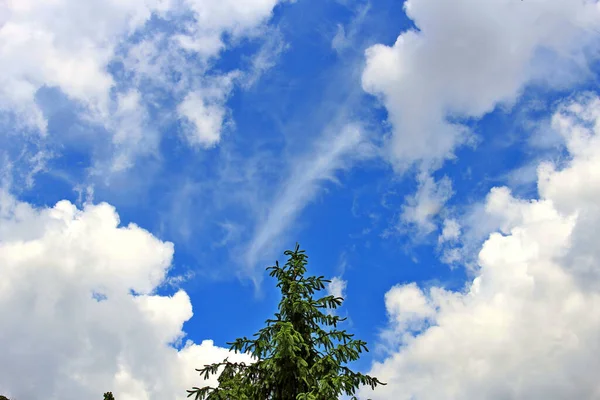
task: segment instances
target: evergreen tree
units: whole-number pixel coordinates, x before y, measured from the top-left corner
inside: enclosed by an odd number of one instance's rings
[[[102,400],[115,400],[114,396],[113,396],[112,392],[108,392],[104,393],[104,399]]]
[[[338,324],[345,319],[327,311],[340,307],[344,298],[328,295],[315,300],[314,295],[325,288],[325,283],[331,282],[321,277],[305,276],[307,261],[306,253],[296,245],[295,250],[283,253],[290,258],[282,268],[277,261],[275,266],[267,268],[270,276],[276,278],[281,292],[281,301],[273,319],[268,319],[264,328],[254,335],[254,339],[240,338],[229,344],[232,351],[250,354],[256,361],[248,364],[242,362],[236,363],[225,360],[197,370],[204,379],[219,373],[218,387],[195,387],[188,391],[188,397],[194,396],[194,400],[335,400],[345,393],[354,399],[357,388],[362,385],[368,385],[373,389],[382,383],[376,378],[352,371],[346,364],[358,359],[363,351],[368,351],[364,341],[354,339],[352,334],[338,328]]]

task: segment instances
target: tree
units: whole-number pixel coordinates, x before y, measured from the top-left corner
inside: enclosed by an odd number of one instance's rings
[[[114,396],[113,396],[112,392],[108,392],[104,393],[104,399],[102,400],[115,400]]]
[[[267,268],[270,276],[276,278],[281,292],[281,298],[275,318],[266,320],[266,326],[254,335],[255,339],[240,338],[229,344],[231,351],[250,354],[255,359],[253,363],[231,362],[226,359],[222,362],[209,365],[197,370],[204,379],[219,374],[217,387],[195,387],[188,391],[188,397],[195,396],[194,400],[327,400],[337,399],[344,393],[354,399],[357,388],[366,384],[373,389],[378,385],[385,385],[376,378],[352,371],[347,364],[358,359],[361,353],[368,351],[366,342],[354,339],[352,334],[338,328],[338,324],[346,319],[327,311],[337,309],[343,303],[343,298],[330,295],[315,299],[314,295],[325,288],[325,283],[331,282],[322,277],[305,277],[307,261],[306,253],[297,246],[294,251],[288,250],[284,254],[290,258],[282,268],[277,261],[275,266]]]

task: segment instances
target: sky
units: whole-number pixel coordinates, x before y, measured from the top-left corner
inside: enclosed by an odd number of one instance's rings
[[[193,369],[224,359],[247,360],[248,355],[228,353],[227,342],[256,332],[277,308],[278,292],[265,270],[298,242],[309,256],[309,273],[333,279],[326,291],[344,297],[344,327],[368,343],[371,351],[351,366],[388,383],[385,387],[361,389],[359,396],[376,400],[481,399],[600,399],[600,245],[594,232],[600,223],[600,3],[591,0],[0,0],[0,377],[0,393],[17,400],[56,399],[95,399],[110,389],[118,400],[186,399],[186,389],[204,384]]]

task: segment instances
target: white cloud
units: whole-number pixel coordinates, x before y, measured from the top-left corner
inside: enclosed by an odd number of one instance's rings
[[[342,24],[338,24],[337,27],[336,33],[333,38],[331,42],[331,47],[338,53],[344,50],[344,49],[348,47],[348,39],[346,38],[346,34],[344,26]]]
[[[280,243],[283,235],[300,212],[314,197],[321,183],[328,180],[336,181],[335,174],[347,166],[349,158],[357,156],[363,139],[362,128],[352,123],[343,127],[334,134],[326,133],[319,141],[315,149],[293,163],[291,173],[274,196],[274,201],[268,208],[267,213],[260,219],[248,248],[247,257],[247,264],[248,268],[254,268],[257,262],[268,256]]]
[[[229,32],[235,36],[252,34],[256,27],[267,20],[271,15],[273,9],[280,0],[214,0],[210,1],[202,0],[185,0],[185,2],[194,15],[195,23],[187,26],[187,32],[177,37],[181,46],[205,56],[213,56],[225,46],[221,38],[222,32]]]
[[[505,217],[497,212],[493,212],[494,195],[497,191],[493,190],[483,200],[470,204],[463,214],[455,216],[460,229],[458,238],[453,239],[451,238],[445,239],[443,230],[438,240],[442,254],[441,260],[444,262],[453,266],[463,266],[472,272],[477,269],[477,254],[483,242],[489,237],[490,233],[497,231],[502,231],[504,224]]]
[[[500,232],[491,234],[479,253],[477,275],[464,292],[452,292],[436,287],[426,290],[419,289],[414,284],[395,287],[386,296],[386,306],[390,315],[389,331],[401,342],[383,362],[374,364],[371,372],[389,384],[374,392],[373,399],[535,399],[600,398],[600,387],[596,372],[600,367],[600,252],[595,233],[600,222],[600,207],[597,200],[600,194],[600,99],[589,96],[561,108],[554,117],[555,128],[563,135],[572,158],[563,168],[549,163],[541,165],[538,175],[539,200],[516,199],[507,188],[494,188],[486,200],[485,216],[497,222]],[[413,323],[423,323],[423,329],[412,334],[406,324],[407,317]]]
[[[212,64],[227,44],[235,45],[244,36],[260,36],[262,25],[269,19],[278,0],[211,1],[199,0],[156,0],[90,1],[68,0],[55,1],[7,0],[0,5],[0,60],[0,111],[16,117],[15,125],[6,128],[47,134],[48,119],[35,100],[41,88],[57,88],[73,102],[73,110],[81,111],[78,116],[92,125],[90,132],[99,127],[109,130],[110,155],[103,151],[92,151],[95,155],[102,154],[105,159],[97,160],[92,172],[102,175],[129,169],[139,155],[157,155],[160,127],[148,123],[146,107],[182,102],[177,109],[193,129],[184,129],[186,136],[194,146],[211,147],[218,143],[227,115],[226,100],[233,86],[232,74],[226,72],[216,77],[206,76]],[[161,84],[163,98],[157,98],[157,93],[151,93],[149,82]],[[155,16],[170,28],[164,29],[147,23]],[[124,69],[115,73],[110,67],[113,62]],[[102,138],[80,137],[95,142]],[[224,42],[223,37],[227,32],[231,40]],[[179,115],[170,109],[167,115]],[[255,70],[268,65],[255,65]]]
[[[0,56],[2,60],[0,88],[0,107],[20,113],[26,123],[45,132],[45,120],[35,103],[35,93],[43,86],[58,87],[70,98],[83,103],[91,109],[101,113],[108,113],[109,92],[114,82],[106,67],[113,55],[115,47],[123,36],[143,26],[152,13],[164,10],[169,5],[161,0],[151,1],[129,0],[109,3],[95,0],[82,2],[74,0],[58,1],[8,0],[5,4],[7,17],[0,29]]]
[[[448,177],[444,177],[436,182],[433,177],[423,173],[418,175],[418,187],[417,192],[413,195],[407,196],[406,201],[402,208],[401,221],[402,223],[416,228],[419,234],[426,235],[432,232],[436,229],[436,224],[434,220],[445,204],[449,200],[453,193],[451,181]]]
[[[456,220],[451,218],[444,219],[443,225],[442,232],[438,238],[438,243],[442,244],[443,243],[451,241],[456,241],[460,237],[461,229],[460,223]]]
[[[365,4],[357,7],[350,7],[354,13],[354,15],[347,25],[337,24],[336,32],[331,41],[331,48],[340,55],[347,50],[356,46],[357,36],[361,34],[360,29],[371,8],[371,3],[367,2]],[[347,6],[344,1],[337,1]]]
[[[213,147],[219,143],[226,119],[226,113],[225,102],[232,88],[234,78],[239,74],[235,73],[230,73],[213,79],[199,89],[189,93],[179,105],[177,109],[178,113],[184,120],[186,137],[190,145],[208,148]]]
[[[158,133],[154,129],[147,127],[148,116],[145,108],[141,103],[141,97],[140,92],[134,89],[127,92],[117,94],[116,107],[113,118],[109,122],[114,133],[112,142],[115,148],[113,157],[110,163],[110,169],[113,173],[125,170],[131,167],[135,160],[136,156],[144,154],[155,154],[158,150],[159,140]]]
[[[45,398],[59,400],[100,398],[105,391],[113,391],[117,399],[185,399],[185,389],[203,384],[194,369],[208,363],[220,361],[230,353],[207,340],[198,345],[189,340],[180,351],[169,345],[184,339],[183,324],[193,316],[189,296],[181,289],[171,296],[155,295],[156,288],[165,282],[173,254],[173,244],[159,240],[143,229],[133,224],[119,228],[119,216],[109,204],[87,205],[81,210],[65,200],[51,208],[37,209],[16,200],[5,192],[0,193],[0,312],[3,327],[0,331],[0,393],[23,400],[37,399],[42,390]]]
[[[420,289],[414,283],[406,285],[398,285],[389,290],[385,296],[385,304],[390,320],[393,321],[394,326],[402,331],[408,330],[415,322],[419,324],[425,320],[435,315],[435,309],[430,300],[425,297]]]
[[[288,44],[284,41],[283,34],[277,29],[271,28],[266,30],[263,34],[266,37],[264,42],[259,51],[252,57],[250,62],[251,66],[250,69],[243,78],[242,86],[245,88],[251,88],[264,74],[275,66],[277,61],[281,54],[289,48]]]
[[[194,145],[199,145],[206,148],[214,147],[220,140],[222,125],[225,118],[225,110],[222,105],[208,104],[206,103],[199,92],[188,93],[183,102],[178,105],[178,113],[193,126],[188,127],[186,136],[188,141]]]
[[[347,285],[347,281],[344,280],[340,277],[336,277],[338,276],[332,278],[330,283],[327,286],[327,294],[330,295],[337,297],[345,297],[345,292]]]
[[[379,96],[387,109],[393,129],[388,148],[390,158],[399,171],[404,171],[414,164],[422,164],[424,169],[439,167],[440,162],[451,156],[455,147],[469,140],[469,131],[463,126],[448,119],[458,117],[479,117],[492,110],[500,103],[511,104],[529,82],[542,82],[554,86],[585,76],[585,60],[582,54],[600,24],[600,12],[597,2],[581,0],[538,0],[527,1],[503,0],[483,1],[471,0],[408,0],[405,4],[405,11],[419,29],[402,32],[393,46],[378,44],[366,50],[366,65],[362,79],[363,88],[368,92]]]

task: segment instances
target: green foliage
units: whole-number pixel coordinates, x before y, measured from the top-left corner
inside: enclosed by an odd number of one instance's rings
[[[255,362],[247,364],[242,362],[236,363],[225,360],[197,370],[203,379],[220,373],[217,387],[195,387],[188,391],[188,397],[194,396],[194,400],[327,400],[337,399],[344,393],[355,398],[356,389],[365,384],[373,389],[382,383],[376,378],[352,371],[346,364],[359,358],[361,353],[368,351],[364,341],[354,339],[352,334],[338,328],[338,324],[345,319],[327,311],[337,309],[344,302],[342,297],[326,296],[316,299],[314,295],[325,288],[325,283],[330,282],[323,277],[305,276],[307,261],[306,253],[296,245],[295,250],[283,253],[290,258],[283,267],[277,265],[267,268],[270,276],[276,278],[282,295],[278,310],[273,319],[267,319],[265,327],[255,334],[253,339],[240,338],[229,344],[232,351],[253,355]]]
[[[112,392],[108,392],[104,393],[104,399],[102,400],[115,400],[114,396],[113,396]]]

